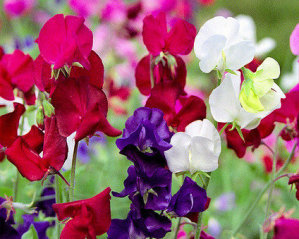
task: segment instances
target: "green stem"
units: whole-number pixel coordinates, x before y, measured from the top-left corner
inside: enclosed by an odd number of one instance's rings
[[[253,211],[260,200],[264,194],[269,188],[272,184],[273,183],[275,183],[275,180],[270,180],[264,187],[260,192],[251,205],[248,209],[247,212],[244,217],[241,221],[240,223],[232,233],[232,236],[235,236],[241,228]],[[294,155],[296,147],[297,147],[297,143],[295,143],[291,152],[288,158],[285,163],[282,167],[278,172],[277,175],[279,175],[285,170],[292,159]]]
[[[70,183],[69,194],[69,200],[72,201],[74,200],[74,194],[75,178],[76,162],[77,155],[78,143],[76,140],[75,142],[73,156],[72,160],[71,175]]]
[[[18,199],[18,191],[20,176],[18,169],[16,169],[16,177],[13,188],[13,200],[16,202]],[[20,135],[22,135],[24,130],[24,126],[25,116],[23,115],[21,120],[20,129]],[[25,103],[24,99],[23,101],[23,105]]]
[[[199,239],[200,238],[201,230],[201,226],[202,222],[203,212],[201,212],[200,214],[199,212],[198,218],[196,232],[195,239]],[[206,177],[206,181],[203,187],[206,191],[207,189],[210,181],[211,173],[210,171],[209,173],[208,173],[210,177]]]
[[[182,219],[180,216],[177,224],[175,233],[174,238],[175,239],[177,239],[178,233],[180,228],[181,220]]]
[[[55,189],[56,203],[61,203],[61,195],[59,181],[59,176],[57,175],[55,175]],[[57,217],[56,218],[56,238],[59,239],[60,237],[61,226],[59,221]]]
[[[230,124],[230,122],[227,123],[223,126],[219,132],[220,137],[224,131]]]

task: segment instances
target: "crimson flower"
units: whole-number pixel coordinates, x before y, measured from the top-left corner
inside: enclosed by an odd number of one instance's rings
[[[100,87],[101,87],[102,83],[98,84],[98,87],[94,87],[95,83],[91,83],[89,76],[80,73],[76,74],[71,72],[70,78],[63,79],[65,78],[58,79],[56,87],[53,93],[51,102],[55,108],[55,113],[59,130],[62,135],[66,137],[76,131],[75,139],[77,142],[86,137],[92,135],[97,131],[100,131],[109,136],[118,136],[122,132],[112,127],[106,118],[108,109],[108,104],[106,96]],[[76,67],[72,67],[72,72],[74,68],[76,72],[82,71]]]
[[[288,184],[295,184],[296,190],[297,190],[296,193],[296,197],[299,202],[299,174],[296,174],[292,176],[289,178],[289,180]]]
[[[299,232],[299,220],[294,218],[286,218],[283,216],[275,220],[274,233],[273,239],[290,239],[290,238],[294,239],[298,239],[299,237],[298,230]]]
[[[90,65],[88,59],[87,59],[91,51],[92,47],[93,38],[92,33],[84,24],[84,18],[75,16],[65,16],[62,14],[57,14],[48,20],[42,28],[39,35],[37,41],[41,55],[47,63],[54,64],[54,70],[62,67],[65,65],[71,66],[73,62],[78,62],[84,66],[85,68],[89,68]]]
[[[81,200],[72,202],[57,204],[53,204],[53,208],[57,215],[59,221],[70,218],[67,222],[61,234],[61,239],[85,239],[86,237],[90,239],[96,239],[96,236],[101,235],[108,231],[111,223],[110,200],[110,193],[111,189],[109,187],[97,195],[89,199]]]
[[[11,54],[6,54],[2,56],[0,63],[0,96],[7,100],[14,100],[14,95],[13,90],[16,88],[23,92],[24,94],[28,93],[29,95],[34,84],[33,71],[33,60],[29,55],[25,55],[22,51],[16,50]]]
[[[23,136],[17,137],[15,141],[6,149],[5,153],[9,161],[14,164],[22,175],[24,177],[31,181],[35,181],[39,180],[44,179],[50,174],[56,173],[60,170],[64,163],[66,159],[68,150],[66,140],[66,138],[60,135],[58,131],[55,115],[50,118],[46,118],[45,123],[45,134],[43,138],[40,132],[37,127],[33,126],[30,132]],[[43,159],[38,155],[41,151],[41,141],[43,145]]]

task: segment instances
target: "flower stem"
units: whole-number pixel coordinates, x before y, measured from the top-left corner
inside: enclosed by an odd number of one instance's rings
[[[76,165],[77,151],[78,147],[78,143],[79,142],[75,141],[74,150],[72,159],[71,176],[70,182],[69,195],[69,201],[73,201],[74,199],[74,193],[75,175]]]
[[[203,212],[200,212],[198,216],[197,226],[196,231],[195,239],[199,239],[200,238],[201,230],[201,226],[202,222]],[[203,186],[204,189],[207,190],[210,180],[210,177],[206,177],[206,182]],[[208,176],[211,176],[211,172],[207,173],[210,175]]]
[[[15,201],[19,200],[17,199],[18,195],[18,191],[20,176],[20,174],[17,168],[16,173],[16,178],[14,182],[13,191],[13,200]],[[23,115],[21,120],[20,129],[20,135],[22,135],[24,130],[24,126],[25,116]],[[25,103],[23,99],[23,104]]]
[[[232,236],[235,236],[241,228],[253,211],[260,200],[264,194],[269,188],[276,180],[270,180],[264,187],[260,192],[251,205],[248,209],[247,212],[244,217],[241,221],[240,223],[232,233]],[[289,156],[285,163],[282,167],[278,172],[277,175],[279,175],[285,170],[292,159],[294,155],[296,147],[297,147],[297,143],[295,143]]]
[[[59,176],[57,175],[55,175],[55,189],[56,203],[61,203],[61,195],[59,181]],[[57,217],[56,218],[56,238],[59,239],[60,237],[61,226],[59,221]]]
[[[176,227],[175,236],[174,234],[174,239],[177,239],[178,233],[180,228],[181,220],[183,218],[179,217],[178,222]]]

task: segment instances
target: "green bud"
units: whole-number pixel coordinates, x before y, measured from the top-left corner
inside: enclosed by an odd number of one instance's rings
[[[39,125],[43,125],[44,120],[44,116],[43,109],[42,108],[38,108],[36,115],[36,123]]]
[[[55,110],[53,106],[49,101],[43,100],[43,104],[42,102],[43,106],[44,112],[47,117],[50,117],[54,114]]]

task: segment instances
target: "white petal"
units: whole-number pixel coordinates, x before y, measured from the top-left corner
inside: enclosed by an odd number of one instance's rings
[[[276,79],[279,77],[280,73],[280,67],[278,63],[275,59],[268,57],[263,61],[263,62],[257,69],[257,71],[262,70],[261,72],[257,74],[257,77],[253,80],[257,81],[260,81],[270,79]]]
[[[233,70],[237,70],[239,69],[253,60],[255,52],[255,48],[253,42],[245,40],[234,44],[230,46],[226,49],[224,49],[224,51],[226,58],[226,68]]]
[[[260,57],[271,51],[274,47],[275,49],[276,44],[275,40],[271,38],[263,38],[263,39],[259,41],[256,45],[256,51],[255,55],[258,57]]]
[[[238,22],[240,25],[239,33],[242,39],[247,40],[249,40],[253,42],[256,42],[256,31],[255,24],[252,18],[253,17],[251,17],[247,15],[239,15],[235,17]]]
[[[173,147],[168,150],[164,152],[166,157],[167,163],[168,166],[170,171],[174,173],[178,172],[189,171],[189,166],[190,168],[189,161],[189,151],[191,143],[191,137],[184,133],[180,132],[173,135],[170,143]]]
[[[234,121],[238,116],[239,112],[241,108],[239,100],[240,84],[241,83],[240,74],[234,75],[227,73],[222,83],[216,88],[212,92],[209,98],[209,102],[211,111],[213,117],[217,122],[221,122],[225,123]]]
[[[195,48],[195,52],[197,52],[197,56],[200,60],[199,65],[200,68],[203,72],[208,73],[212,71],[217,65],[222,56],[222,51],[224,47],[226,42],[226,38],[224,36],[218,35],[214,35],[207,39],[203,44],[201,48]]]
[[[210,172],[216,170],[218,167],[218,159],[220,152],[215,152],[215,147],[214,142],[208,139],[203,137],[198,136],[193,138],[192,137],[191,146],[191,153],[190,168],[190,172],[193,173],[197,171]]]
[[[73,133],[69,136],[67,138],[68,152],[68,156],[63,166],[63,170],[70,170],[72,165],[72,160],[74,148],[75,142],[75,138],[76,132]]]
[[[195,53],[198,58],[200,53],[197,49],[200,49],[206,40],[212,36],[217,35],[223,35],[226,39],[230,39],[231,38],[237,34],[239,30],[239,26],[238,22],[234,19],[229,17],[230,18],[225,18],[221,16],[218,16],[211,19],[204,23],[204,24],[200,29],[195,39],[195,45],[194,43]]]
[[[271,90],[264,96],[260,98],[260,100],[266,111],[272,112],[272,111],[281,107],[281,98],[285,98],[285,96],[283,92],[281,90],[278,85],[274,83]]]
[[[238,118],[236,121],[237,124],[242,128],[250,130],[256,128],[259,124],[261,120],[261,117],[259,115],[252,113],[246,111],[242,108],[240,111]]]

